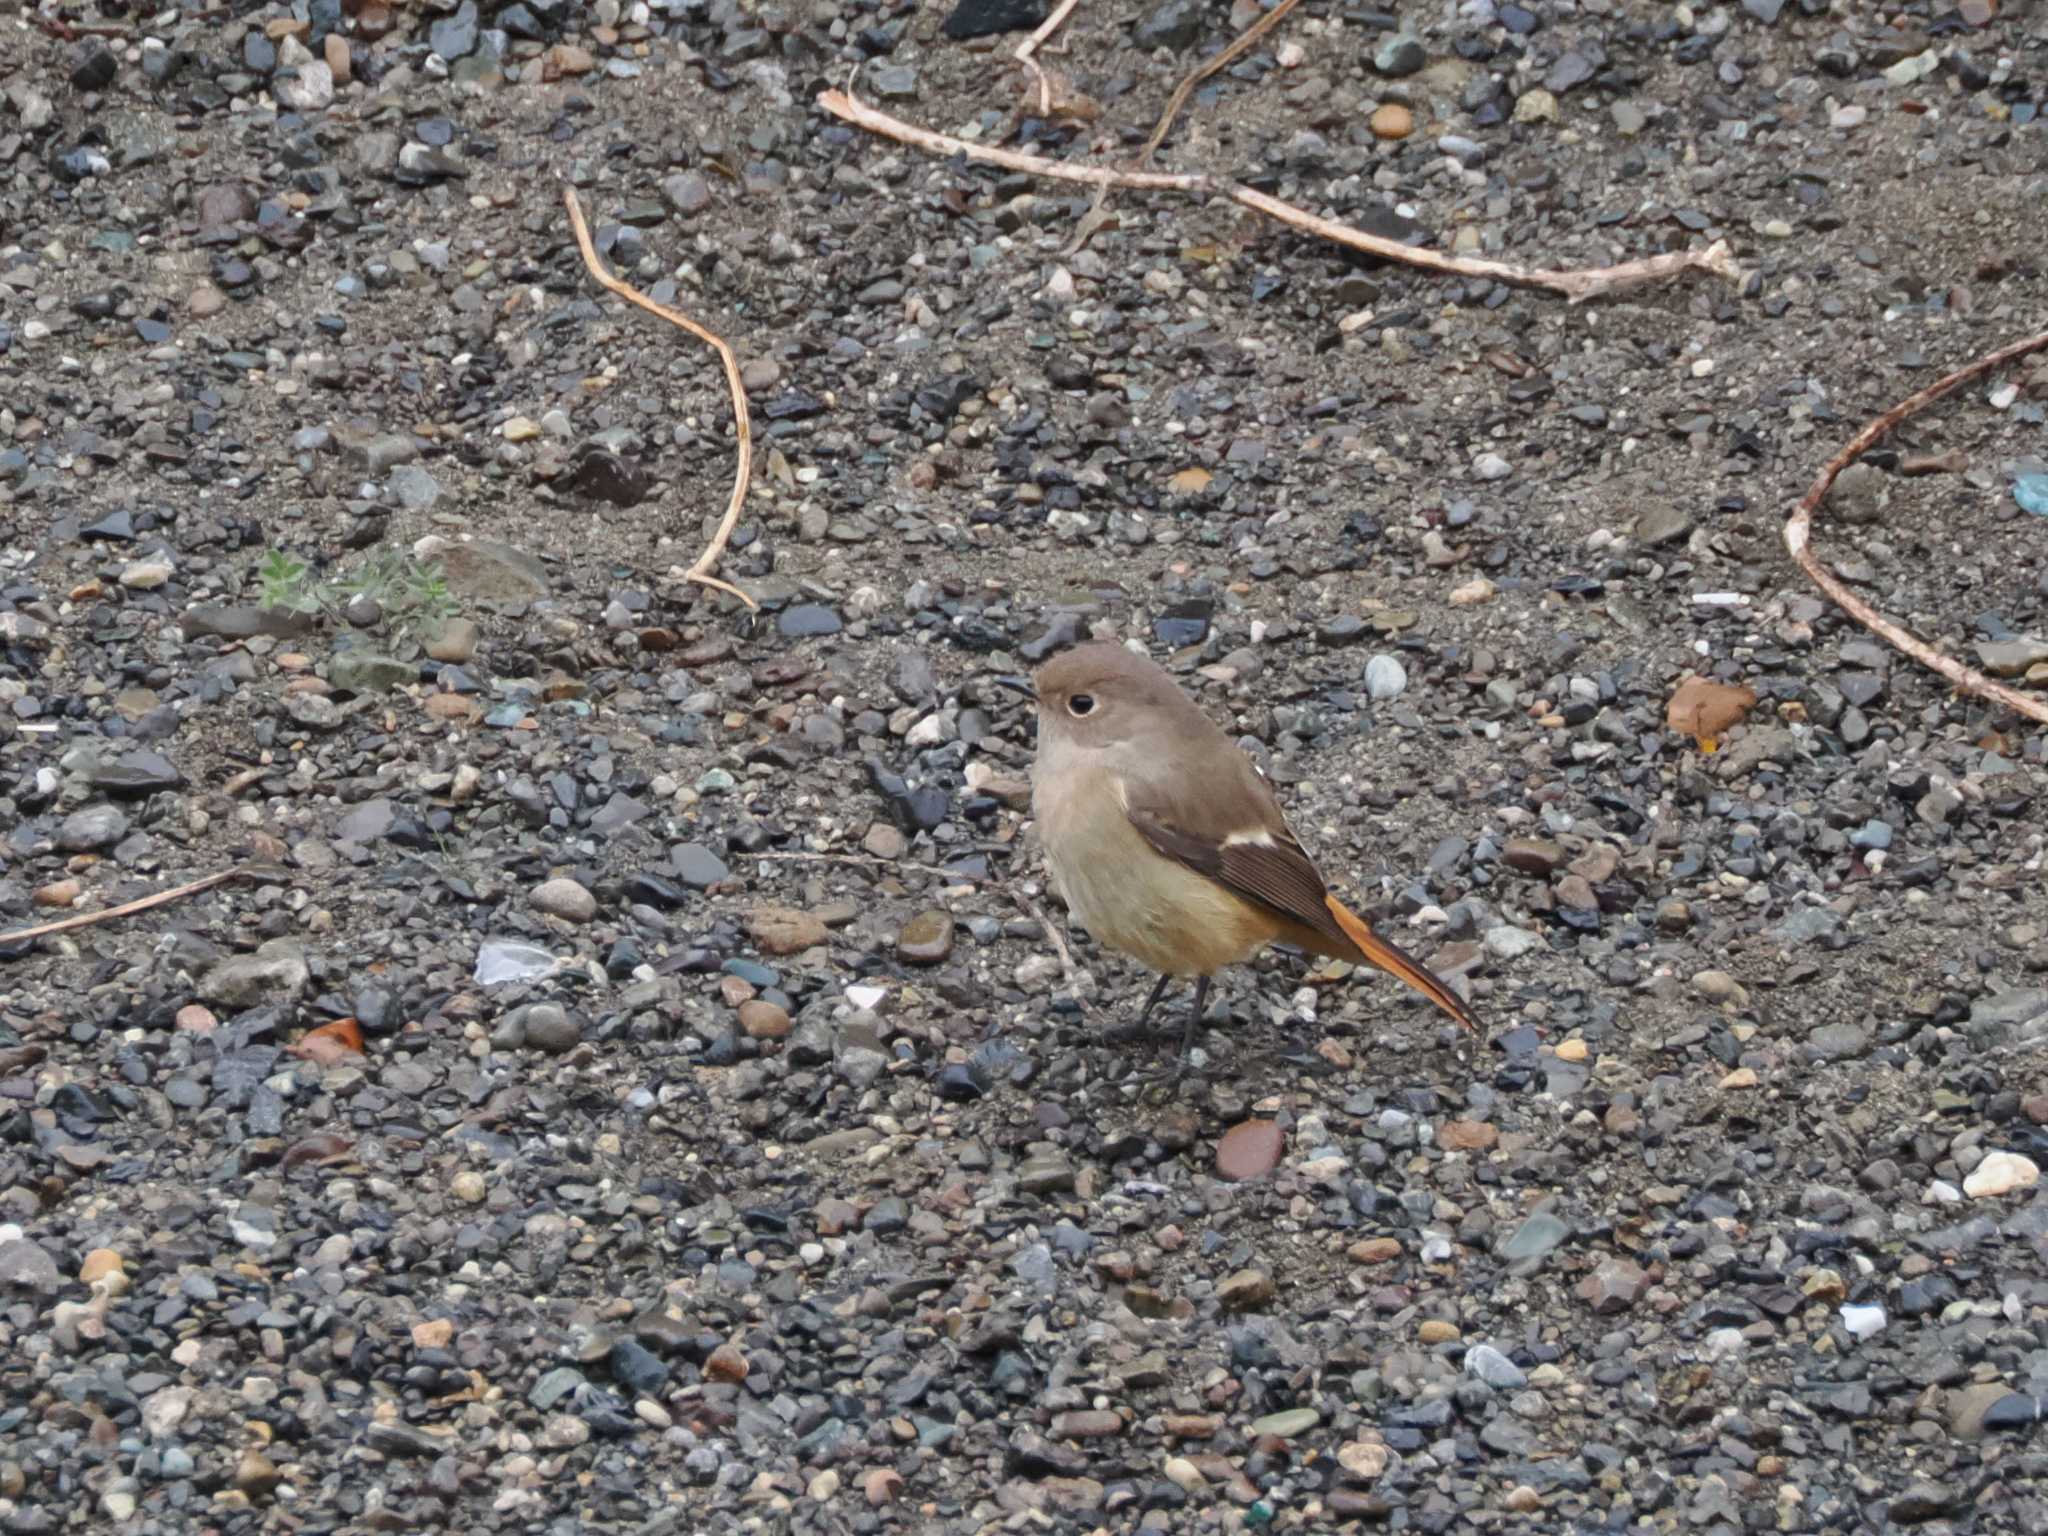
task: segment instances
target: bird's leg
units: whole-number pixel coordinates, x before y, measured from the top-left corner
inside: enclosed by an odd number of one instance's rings
[[[1129,1041],[1139,1041],[1148,1037],[1148,1022],[1162,1000],[1173,978],[1168,973],[1161,973],[1135,1021],[1127,1027],[1114,1030],[1111,1037]]]
[[[1180,1053],[1180,1062],[1183,1069],[1194,1047],[1199,1030],[1212,978],[1207,975],[1197,977],[1193,1000],[1183,1032]]]
[[[1150,1018],[1163,998],[1172,979],[1169,973],[1161,973],[1139,1015],[1133,1030],[1134,1035],[1143,1036]]]
[[[1200,1027],[1212,978],[1205,975],[1197,978],[1194,997],[1184,1027],[1179,1051],[1172,1064],[1159,1070],[1134,1075],[1133,1080],[1141,1084],[1175,1087],[1185,1075]]]

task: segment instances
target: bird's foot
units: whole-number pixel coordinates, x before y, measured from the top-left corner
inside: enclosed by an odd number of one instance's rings
[[[1126,1075],[1124,1081],[1139,1088],[1160,1087],[1177,1087],[1188,1074],[1193,1065],[1190,1052],[1177,1053],[1166,1065],[1147,1069],[1133,1071]]]
[[[1170,1089],[1178,1086],[1192,1065],[1209,986],[1208,977],[1198,979],[1193,1005],[1186,1017],[1180,1037],[1178,1050],[1172,1062],[1165,1067],[1145,1072],[1134,1073],[1127,1079],[1142,1088],[1165,1086]],[[1141,1029],[1146,1019],[1142,1015],[1139,1022]]]
[[[1190,1064],[1184,1057],[1166,1066],[1155,1069],[1133,1072],[1126,1077],[1123,1085],[1132,1103],[1147,1105],[1157,1108],[1173,1104],[1200,1090],[1199,1080],[1189,1081]]]
[[[1113,1044],[1141,1043],[1159,1038],[1159,1032],[1152,1030],[1148,1026],[1172,979],[1169,975],[1160,975],[1135,1021],[1128,1025],[1112,1025],[1104,1031],[1104,1039]]]
[[[1181,1031],[1170,1025],[1155,1024],[1141,1018],[1134,1021],[1108,1024],[1102,1031],[1100,1038],[1106,1043],[1124,1046],[1162,1043],[1181,1040]]]

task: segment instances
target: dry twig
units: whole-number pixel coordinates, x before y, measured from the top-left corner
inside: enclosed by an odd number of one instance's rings
[[[89,37],[126,38],[132,36],[132,29],[126,24],[70,22],[58,17],[33,13],[25,17],[29,22],[53,38],[65,41],[75,41]]]
[[[815,863],[874,868],[930,875],[956,883],[975,884],[976,877],[967,873],[917,861],[889,860],[869,855],[830,854],[799,851],[768,851],[747,853],[740,855],[760,861]]]
[[[1080,0],[1061,0],[1041,25],[1014,50],[1013,57],[1029,71],[1037,83],[1041,117],[1050,117],[1052,110],[1051,86],[1048,78],[1033,56],[1036,52],[1066,20],[1078,4]]]
[[[1240,57],[1285,19],[1300,0],[1279,0],[1272,10],[1267,12],[1218,53],[1195,68],[1177,86],[1148,140],[1134,160],[1133,168],[1147,168],[1192,94],[1202,83]]]
[[[1064,936],[1039,905],[1031,900],[1021,889],[1012,886],[1006,888],[1014,903],[1028,916],[1036,921],[1056,952],[1062,967],[1063,977],[1069,993],[1080,1004],[1079,972]]]
[[[982,145],[914,126],[866,104],[843,90],[821,92],[817,102],[824,110],[870,132],[942,156],[955,156],[1045,178],[1093,186],[1169,191],[1223,197],[1290,226],[1387,261],[1453,276],[1488,278],[1508,285],[1551,290],[1573,303],[1696,268],[1734,281],[1740,274],[1726,243],[1718,240],[1705,249],[1673,252],[1596,269],[1531,269],[1493,261],[1449,256],[1375,236],[1317,215],[1237,182],[1207,176],[1070,164],[1019,151]]]
[[[66,41],[74,41],[90,37],[129,39],[135,37],[135,28],[129,24],[114,22],[71,22],[59,17],[30,11],[29,0],[22,7],[25,21],[54,38]],[[220,5],[205,9],[175,13],[175,24],[181,26],[200,21],[222,19],[231,14],[232,6]]]
[[[719,560],[742,512],[750,482],[752,442],[750,418],[736,354],[721,337],[674,309],[654,301],[608,271],[596,253],[575,189],[564,185],[564,201],[583,260],[592,277],[605,288],[715,348],[721,360],[731,396],[737,442],[737,462],[734,483],[728,507],[713,536],[694,564],[685,573],[685,579],[733,595],[751,610],[759,608],[755,600],[735,586],[711,574]]]
[[[1131,169],[1148,169],[1187,101],[1202,83],[1234,61],[1285,19],[1300,0],[1280,0],[1274,8],[1262,16],[1222,50],[1190,71],[1177,85],[1146,143],[1131,163]],[[1090,207],[1082,217],[1068,250],[1080,250],[1104,221],[1110,186],[1099,186]]]
[[[0,935],[0,946],[71,930],[97,925],[165,905],[237,879],[251,876],[256,872],[247,867],[237,867],[167,890],[104,909]]]
[[[2048,724],[2048,702],[2012,689],[1947,655],[1880,614],[1823,565],[1811,550],[1812,519],[1839,475],[1904,420],[1968,382],[2011,361],[2048,348],[2048,331],[1987,354],[1908,397],[1870,422],[1831,459],[1795,507],[1783,530],[1784,542],[1793,559],[1821,589],[1862,626],[1918,662],[1945,677],[1960,690],[1996,701],[2038,722]]]

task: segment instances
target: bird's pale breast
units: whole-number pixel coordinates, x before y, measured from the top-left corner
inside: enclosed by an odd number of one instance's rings
[[[1153,970],[1179,975],[1206,975],[1249,958],[1278,934],[1275,919],[1209,879],[1156,852],[1128,822],[1113,770],[1080,752],[1066,752],[1038,763],[1033,801],[1039,836],[1056,884],[1069,909],[1098,941],[1132,956]]]

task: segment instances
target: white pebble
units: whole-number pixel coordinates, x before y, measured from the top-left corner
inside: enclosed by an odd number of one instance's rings
[[[1511,475],[1511,467],[1505,458],[1496,453],[1488,452],[1480,455],[1474,460],[1472,468],[1475,477],[1483,481],[1498,481]]]
[[[1740,1330],[1732,1327],[1723,1327],[1711,1331],[1705,1336],[1703,1352],[1708,1360],[1720,1360],[1739,1356],[1745,1352],[1748,1343]]]
[[[120,577],[121,586],[133,590],[153,590],[163,586],[173,573],[171,563],[162,559],[134,561],[125,567]]]
[[[1396,698],[1405,690],[1408,681],[1405,667],[1391,654],[1381,653],[1373,656],[1366,666],[1364,677],[1367,692],[1373,700],[1383,702]]]
[[[1843,1326],[1856,1339],[1866,1339],[1874,1336],[1886,1327],[1888,1320],[1883,1306],[1871,1304],[1864,1305],[1846,1304],[1840,1308]]]
[[[1993,1151],[1985,1156],[1964,1180],[1963,1190],[1971,1198],[1990,1198],[2033,1187],[2039,1182],[2039,1168],[2031,1159],[2023,1155],[2004,1151]]]
[[[1539,934],[1508,924],[1502,924],[1489,931],[1484,937],[1484,947],[1499,959],[1514,959],[1538,947],[1542,942]]]

